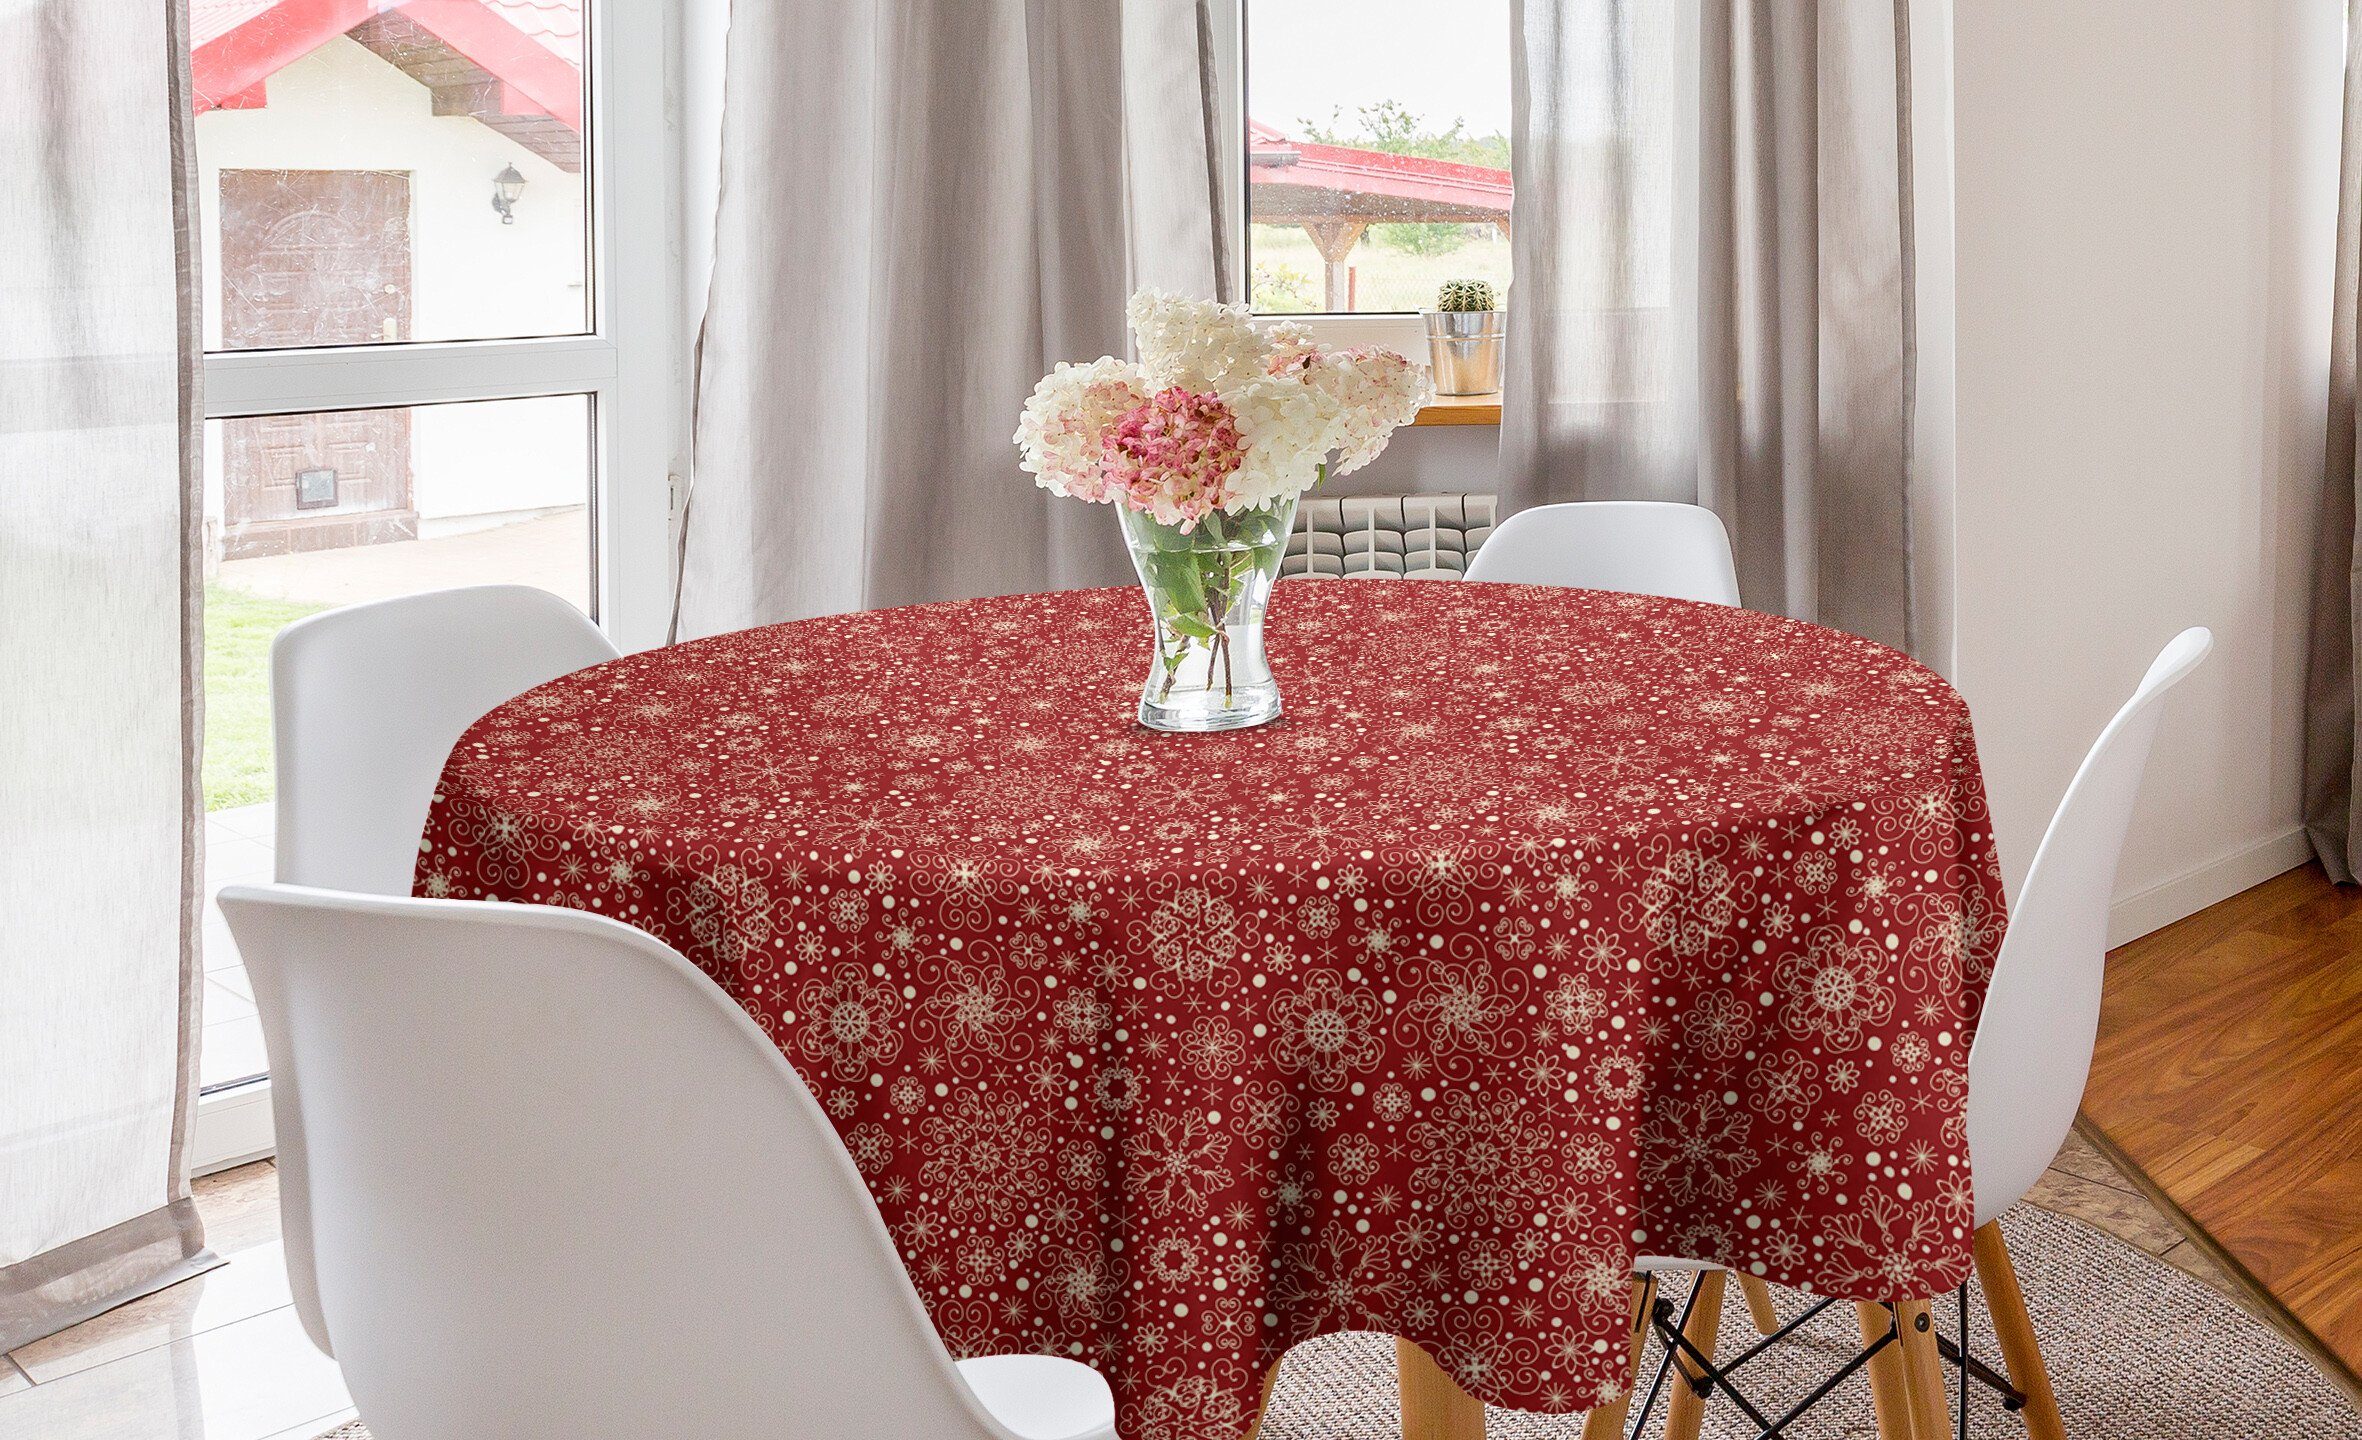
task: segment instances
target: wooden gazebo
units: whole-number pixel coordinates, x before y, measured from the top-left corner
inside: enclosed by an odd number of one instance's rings
[[[1375,223],[1491,223],[1508,233],[1513,182],[1508,170],[1344,146],[1290,140],[1268,125],[1250,120],[1249,163],[1253,217],[1257,223],[1297,224],[1307,232],[1324,262],[1326,309],[1348,309],[1346,260],[1368,225]]]

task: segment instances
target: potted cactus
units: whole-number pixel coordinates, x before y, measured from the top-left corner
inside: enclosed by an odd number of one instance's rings
[[[1439,289],[1436,311],[1449,313],[1488,312],[1497,309],[1494,290],[1488,281],[1472,279],[1456,279],[1444,282]]]
[[[1492,395],[1500,390],[1505,340],[1505,312],[1498,308],[1493,286],[1484,280],[1454,279],[1440,285],[1435,310],[1426,315],[1436,394],[1444,396]]]

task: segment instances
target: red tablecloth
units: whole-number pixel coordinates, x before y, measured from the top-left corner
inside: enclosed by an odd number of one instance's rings
[[[1089,1359],[1114,1383],[1125,1440],[1195,1440],[1244,1430],[1264,1366],[1291,1342],[1336,1329],[1388,1330],[1422,1343],[1474,1395],[1514,1408],[1578,1409],[1621,1382],[1627,1271],[1636,1253],[1688,1254],[1848,1298],[1940,1295],[1966,1276],[1972,1207],[1963,1123],[1969,1037],[2003,928],[2002,899],[1966,708],[1947,683],[1897,652],[1829,630],[1733,608],[1496,584],[1285,583],[1269,624],[1287,715],[1273,727],[1212,737],[1152,734],[1132,720],[1149,634],[1137,592],[1074,592],[865,613],[732,634],[579,671],[498,708],[466,733],[440,783],[416,879],[419,894],[578,905],[635,923],[691,955],[771,1033],[831,1114],[954,1353],[1042,1350]]]

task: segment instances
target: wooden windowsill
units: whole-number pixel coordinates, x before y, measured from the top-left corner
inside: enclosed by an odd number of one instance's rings
[[[1496,393],[1479,396],[1438,396],[1419,411],[1413,423],[1420,426],[1451,425],[1499,425],[1501,417],[1500,396]]]

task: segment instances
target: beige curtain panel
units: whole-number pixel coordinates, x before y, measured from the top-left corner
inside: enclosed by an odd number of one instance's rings
[[[1908,43],[1906,0],[1520,0],[1513,19],[1514,268],[1500,486],[1505,507],[1588,499],[1660,499],[1708,505],[1731,530],[1745,602],[1908,648],[1913,641],[1907,513],[1912,371]]]
[[[170,0],[6,0],[0,7],[0,274],[0,856],[0,1286],[0,1351],[7,1351],[212,1265],[189,1193],[182,1153],[194,1105],[197,948],[199,519],[194,283],[189,269],[192,168],[184,8]]]
[[[676,633],[687,637],[828,612],[1130,579],[1117,526],[1092,508],[1055,504],[1018,469],[1010,437],[1032,384],[1057,361],[1125,353],[1124,301],[1137,283],[1212,295],[1223,286],[1207,0],[998,0],[977,4],[846,5],[837,0],[737,0],[729,39],[715,261],[699,364],[696,478],[686,523]]]
[[[2340,885],[2355,882],[2357,853],[2362,853],[2362,811],[2357,811],[2355,777],[2362,739],[2357,733],[2356,636],[2362,625],[2362,562],[2356,535],[2357,485],[2362,479],[2357,450],[2357,353],[2362,347],[2362,298],[2358,298],[2358,268],[2362,268],[2362,88],[2362,15],[2349,3],[2341,165],[2332,320],[2325,479],[2315,561],[2305,729],[2304,816],[2308,838],[2327,874]]]

